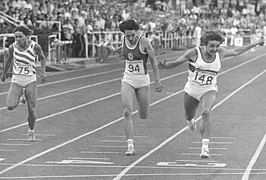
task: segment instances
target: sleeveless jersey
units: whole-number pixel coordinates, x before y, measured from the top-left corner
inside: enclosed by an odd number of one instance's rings
[[[33,41],[32,41],[28,48],[24,51],[19,51],[17,47],[16,42],[13,43],[14,50],[13,57],[13,74],[17,75],[30,76],[35,75],[36,73],[36,68],[35,63],[36,55],[33,50],[36,43]]]
[[[147,66],[148,54],[141,51],[140,48],[140,41],[143,37],[144,36],[140,36],[135,46],[131,48],[129,47],[128,46],[126,42],[125,36],[124,35],[123,45],[123,49],[122,47],[123,53],[123,55],[125,59],[125,69],[124,73],[132,75],[146,75],[147,73]]]
[[[195,62],[189,62],[189,72],[188,81],[194,82],[200,85],[215,85],[217,82],[217,76],[219,71],[221,67],[221,63],[219,54],[217,51],[215,58],[212,62],[208,62],[204,61],[199,47],[196,47],[197,54],[197,58]]]

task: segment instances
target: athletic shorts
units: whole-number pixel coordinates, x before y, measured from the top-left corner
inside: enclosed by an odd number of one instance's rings
[[[185,92],[199,101],[200,101],[201,97],[206,93],[210,91],[218,91],[218,89],[217,85],[199,85],[199,84],[194,82],[188,81],[185,86],[184,90]]]
[[[12,77],[11,82],[14,83],[15,83],[23,87],[25,87],[29,84],[36,81],[37,79],[36,75],[28,76],[17,75],[13,74]]]
[[[143,75],[132,75],[125,73],[124,74],[122,79],[122,83],[123,81],[126,82],[132,86],[136,89],[141,87],[148,86],[150,83],[150,78],[149,74]]]

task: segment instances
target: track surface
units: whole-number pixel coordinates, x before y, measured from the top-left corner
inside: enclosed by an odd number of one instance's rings
[[[140,120],[136,111],[134,111],[135,139],[136,155],[129,157],[124,155],[127,148],[122,123],[122,109],[120,97],[120,84],[123,65],[118,63],[95,68],[52,74],[48,76],[48,83],[38,86],[38,93],[37,110],[38,118],[35,131],[37,135],[37,142],[27,142],[27,112],[26,105],[21,105],[13,111],[8,111],[5,107],[5,98],[10,82],[0,83],[0,115],[1,119],[0,136],[0,179],[33,179],[58,180],[79,179],[108,180],[112,179],[135,180],[208,180],[239,180],[259,180],[266,179],[266,149],[264,144],[266,140],[266,110],[265,86],[266,78],[266,55],[265,47],[259,47],[253,52],[248,52],[240,56],[222,61],[222,70],[218,78],[219,92],[216,104],[211,115],[212,121],[212,136],[210,142],[210,150],[211,158],[203,161],[199,156],[201,144],[199,133],[194,133],[187,130],[184,118],[183,101],[183,88],[187,78],[187,63],[171,70],[161,70],[160,74],[164,88],[163,92],[159,93],[154,92],[153,74],[149,65],[151,80],[151,101],[149,117],[147,120]],[[181,55],[181,51],[157,57],[158,60],[165,59],[173,59]],[[196,116],[200,119],[200,108]]]

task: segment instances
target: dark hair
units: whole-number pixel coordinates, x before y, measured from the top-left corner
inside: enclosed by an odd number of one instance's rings
[[[132,20],[129,20],[125,21],[120,24],[119,23],[119,28],[121,32],[125,33],[125,30],[137,30],[139,29],[139,25],[135,22],[137,21],[130,19]]]
[[[15,27],[13,31],[13,33],[20,31],[21,32],[25,35],[28,36],[32,34],[33,33],[30,29],[25,26],[21,25],[20,25],[16,27]]]
[[[205,31],[202,35],[201,40],[201,44],[203,45],[207,45],[209,41],[220,41],[218,42],[223,43],[224,39],[223,33],[219,30],[208,30],[210,31]]]

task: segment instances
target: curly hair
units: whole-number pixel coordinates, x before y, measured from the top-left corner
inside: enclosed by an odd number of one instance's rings
[[[18,31],[23,33],[24,35],[28,36],[32,34],[33,33],[30,29],[25,26],[21,25],[20,25],[16,27],[15,27],[13,31],[13,33],[18,32]]]
[[[121,32],[125,33],[125,30],[137,30],[139,29],[139,25],[137,24],[135,20],[132,19],[130,20],[125,21],[120,24],[119,23],[119,28]]]
[[[224,37],[224,33],[222,31],[218,30],[208,30],[210,31],[206,31],[202,34],[201,41],[201,45],[207,45],[209,41],[220,41],[218,42],[223,43],[224,39],[225,41]]]

